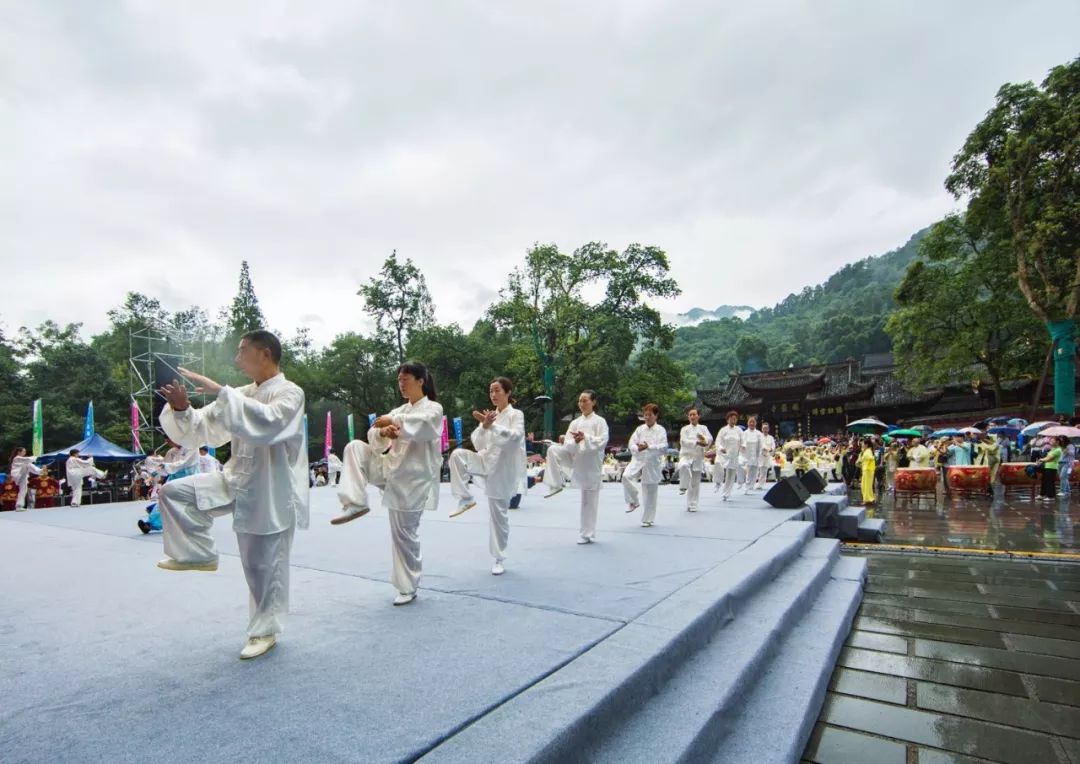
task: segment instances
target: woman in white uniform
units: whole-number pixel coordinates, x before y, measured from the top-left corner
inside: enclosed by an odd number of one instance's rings
[[[34,457],[27,456],[25,447],[17,447],[13,453],[10,462],[9,475],[18,487],[18,492],[15,507],[15,511],[26,511],[26,502],[29,486],[29,479],[31,475],[38,476],[42,471],[34,463]]]
[[[736,479],[738,462],[743,446],[743,431],[737,426],[738,412],[731,409],[726,415],[727,424],[718,431],[716,438],[716,470],[714,470],[714,482],[719,488],[722,480],[722,500],[726,502],[730,498]]]
[[[580,524],[578,544],[590,544],[595,538],[599,493],[602,481],[603,458],[609,435],[607,422],[595,410],[597,398],[593,390],[585,390],[579,395],[578,404],[581,415],[570,424],[563,443],[549,446],[544,481],[549,487],[545,498],[549,498],[562,491],[567,481],[581,492]]]
[[[489,507],[489,549],[494,561],[492,575],[503,575],[509,532],[508,510],[511,497],[524,492],[526,484],[526,462],[524,416],[511,402],[512,382],[508,378],[498,377],[489,384],[489,397],[495,410],[473,411],[473,416],[479,424],[470,435],[475,451],[458,448],[450,456],[451,490],[458,502],[458,507],[449,517],[457,517],[477,505],[467,482],[470,476],[482,480]]]
[[[70,507],[79,507],[81,503],[84,479],[88,477],[99,479],[104,479],[107,475],[106,471],[96,468],[93,457],[82,458],[78,449],[72,449],[69,453],[69,457],[65,465],[67,483],[71,490]]]
[[[761,426],[762,438],[762,444],[761,457],[759,463],[759,476],[760,484],[755,488],[759,489],[769,482],[769,473],[774,470],[775,462],[776,440],[770,433],[770,426],[767,422],[763,422]]]
[[[641,527],[650,527],[654,524],[656,512],[658,486],[662,477],[662,461],[668,447],[666,430],[656,422],[660,411],[656,404],[647,403],[642,410],[646,422],[639,426],[630,437],[628,447],[631,453],[631,462],[624,473],[623,480],[624,497],[628,506],[627,512],[634,512],[644,500],[644,508]],[[639,492],[637,482],[642,484]]]
[[[437,509],[442,461],[440,447],[444,408],[438,403],[434,379],[426,367],[420,362],[408,362],[398,367],[398,390],[407,403],[377,418],[368,431],[368,444],[355,440],[346,445],[338,496],[343,506],[342,513],[331,520],[332,525],[342,524],[367,514],[369,510],[367,487],[369,483],[381,489],[383,506],[388,510],[391,535],[393,564],[391,580],[398,593],[392,604],[405,605],[415,601],[422,570],[422,560],[418,529],[423,511]]]
[[[743,452],[746,462],[746,474],[744,486],[744,494],[748,494],[753,490],[760,489],[761,474],[760,469],[761,456],[764,443],[763,435],[757,428],[757,416],[750,416],[747,421],[747,429],[743,434]]]
[[[695,407],[688,411],[689,424],[683,427],[680,433],[680,452],[677,470],[679,478],[680,494],[687,494],[687,511],[696,512],[698,507],[702,474],[705,464],[705,450],[714,441],[707,427],[700,423],[700,413]]]

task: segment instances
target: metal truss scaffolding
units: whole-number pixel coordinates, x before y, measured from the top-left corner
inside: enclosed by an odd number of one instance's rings
[[[163,403],[163,397],[157,391],[158,386],[168,379],[181,378],[178,368],[182,367],[204,372],[204,340],[184,337],[172,328],[158,321],[151,325],[129,330],[129,388],[131,400],[139,411],[138,439],[144,453],[152,453],[164,440],[157,418]]]

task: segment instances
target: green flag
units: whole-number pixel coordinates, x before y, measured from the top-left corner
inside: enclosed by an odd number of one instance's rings
[[[32,446],[32,455],[36,457],[41,455],[44,451],[43,446],[43,421],[42,402],[40,398],[33,402],[33,423]]]
[[[351,412],[347,417],[348,438],[350,442],[355,439],[354,426],[354,416]]]

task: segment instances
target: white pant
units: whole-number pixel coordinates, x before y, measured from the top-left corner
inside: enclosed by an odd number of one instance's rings
[[[24,509],[26,505],[26,499],[29,488],[28,484],[29,476],[25,476],[18,484],[18,492],[15,506],[16,510]]]
[[[565,445],[556,444],[549,446],[546,455],[546,463],[543,481],[548,493],[558,488],[562,488],[570,479],[573,469],[573,456],[567,449]]]
[[[748,464],[746,468],[746,479],[745,486],[746,490],[749,490],[760,482],[760,469],[758,465],[754,464]]]
[[[682,490],[687,491],[687,505],[688,509],[695,509],[698,507],[700,492],[700,487],[702,476],[702,470],[690,461],[679,461],[677,470],[680,488]]]
[[[86,476],[81,477],[75,478],[71,481],[71,499],[70,503],[73,507],[81,505],[83,485]],[[96,468],[93,473],[96,478],[101,479],[106,476],[106,472]]]
[[[722,496],[726,498],[730,496],[736,481],[737,473],[737,469],[733,467],[731,468],[726,468],[722,470],[723,479]]]
[[[581,490],[580,529],[579,533],[582,538],[595,539],[598,513],[599,489]]]
[[[451,492],[457,500],[474,501],[467,478],[471,475],[481,476],[485,474],[485,467],[478,453],[465,449],[457,449],[451,453],[450,460]],[[504,560],[509,537],[509,499],[489,498],[489,549],[492,556],[498,561]]]
[[[282,532],[264,535],[237,533],[240,556],[250,593],[248,637],[256,637],[281,633],[289,602],[289,570],[291,546],[294,529],[290,528]],[[197,505],[194,482],[190,477],[167,482],[158,492],[158,506],[162,515],[164,550],[167,556],[180,562],[206,562],[218,559],[218,554],[210,531],[215,517],[232,513],[233,503],[207,510],[200,510]]]
[[[643,515],[642,522],[651,523],[655,521],[658,490],[658,484],[642,482],[640,471],[628,477],[624,476],[623,482],[624,498],[628,504],[643,506]],[[640,492],[637,483],[641,484]]]
[[[338,497],[343,506],[369,507],[367,488],[369,484],[382,488],[385,484],[382,457],[364,441],[352,440],[346,446],[343,453],[343,467],[340,481],[337,486]]]
[[[388,509],[392,546],[392,565],[391,582],[401,594],[415,594],[422,572],[422,558],[418,532],[420,522],[424,509],[404,510]]]

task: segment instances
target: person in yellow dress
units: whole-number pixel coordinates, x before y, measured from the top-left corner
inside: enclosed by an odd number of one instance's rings
[[[859,462],[861,471],[861,488],[863,503],[869,505],[875,502],[874,486],[876,467],[876,460],[874,454],[873,445],[871,439],[864,439],[862,445],[862,450],[859,458]]]

